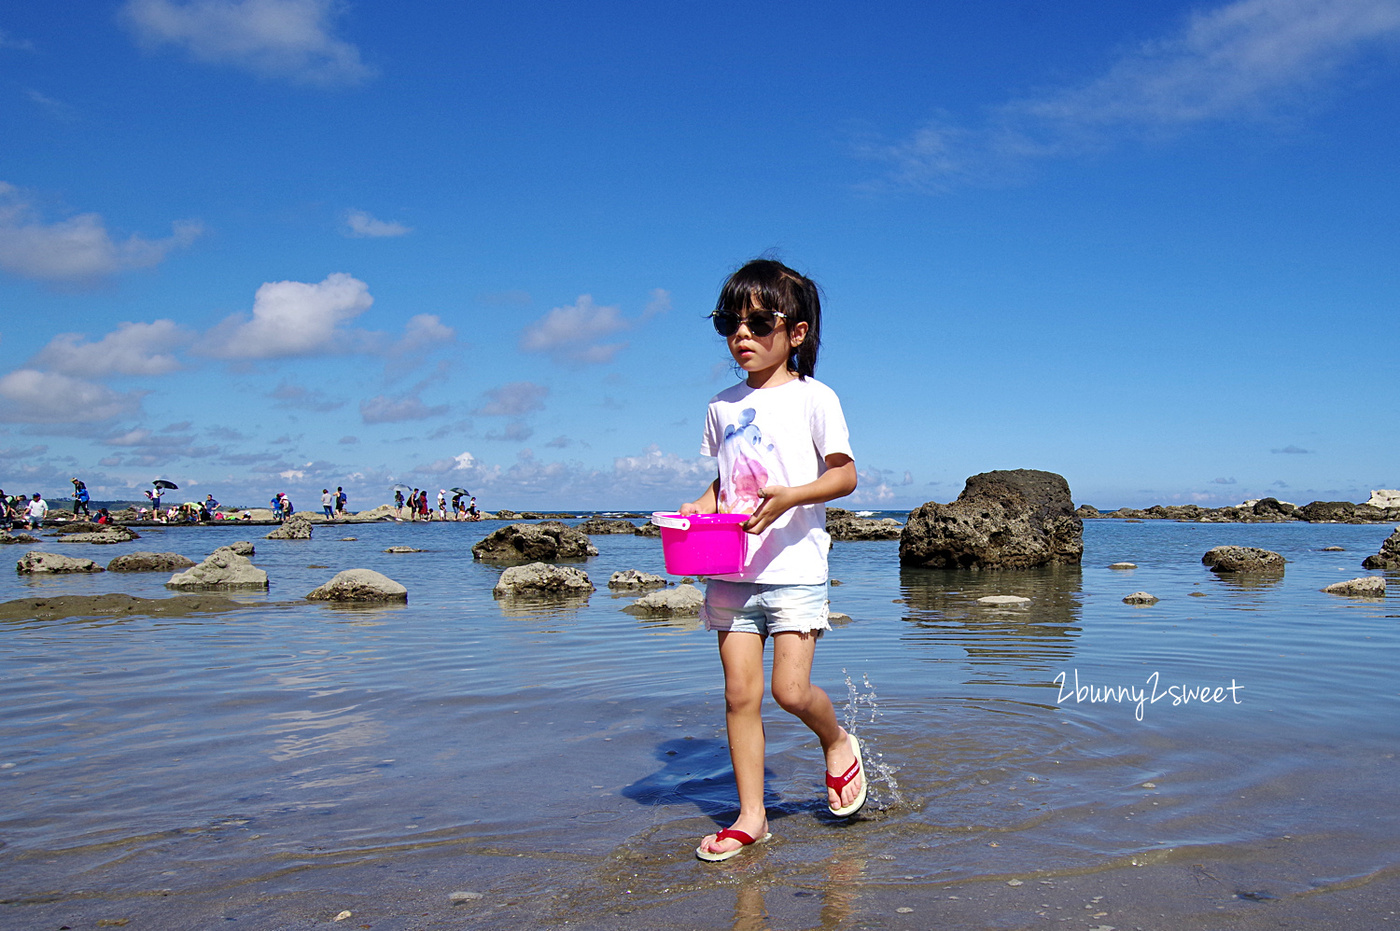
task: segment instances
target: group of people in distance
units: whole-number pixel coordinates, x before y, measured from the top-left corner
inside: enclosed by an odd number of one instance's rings
[[[413,521],[421,519],[427,521],[434,520],[434,511],[430,504],[427,491],[415,488],[406,499],[401,488],[396,488],[394,492],[394,505],[397,519],[403,520],[403,509],[408,508],[409,520]],[[482,519],[474,496],[461,492],[454,492],[450,502],[451,519],[473,521]],[[436,519],[445,521],[449,519],[449,508],[448,491],[441,488],[437,495]]]

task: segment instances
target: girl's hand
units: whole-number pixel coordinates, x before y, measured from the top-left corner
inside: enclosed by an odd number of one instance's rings
[[[803,502],[801,496],[792,487],[775,485],[763,487],[759,493],[761,500],[759,507],[743,526],[744,530],[752,534],[762,533],[786,512],[795,506]]]

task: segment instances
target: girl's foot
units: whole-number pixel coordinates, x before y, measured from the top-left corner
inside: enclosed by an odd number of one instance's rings
[[[717,832],[705,836],[696,851],[717,855],[732,854],[746,846],[742,841],[730,836],[719,838]],[[766,816],[756,820],[741,817],[729,828],[753,838],[756,843],[769,835]]]
[[[854,739],[842,728],[840,739],[832,746],[824,750],[828,779],[834,778],[838,780],[850,772],[857,759],[853,747]],[[865,792],[866,774],[861,766],[849,781],[839,791],[828,784],[828,806],[833,811],[842,810],[850,806]]]

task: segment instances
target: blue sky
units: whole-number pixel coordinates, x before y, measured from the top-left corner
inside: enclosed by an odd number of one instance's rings
[[[1042,468],[1065,475],[1078,502],[1107,506],[1366,498],[1372,488],[1400,488],[1393,351],[1400,279],[1400,0],[1243,0],[1231,3],[990,2],[979,4],[399,4],[313,0],[135,0],[84,5],[8,4],[0,25],[0,487],[62,496],[77,474],[101,497],[134,497],[156,477],[249,506],[282,489],[309,507],[323,486],[345,485],[354,509],[383,501],[392,482],[472,489],[484,508],[671,508],[706,485],[714,466],[697,455],[705,401],[735,376],[706,319],[724,276],[753,255],[774,253],[823,287],[826,331],[818,375],[843,397],[862,481],[849,506],[892,509],[955,498],[968,475],[997,468]]]

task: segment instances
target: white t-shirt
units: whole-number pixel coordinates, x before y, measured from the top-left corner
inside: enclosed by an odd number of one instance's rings
[[[720,513],[754,513],[761,501],[758,492],[767,485],[798,486],[814,481],[826,471],[825,456],[836,454],[852,455],[848,430],[838,397],[829,387],[809,377],[796,379],[772,388],[755,389],[742,382],[716,395],[709,404],[701,453],[718,458],[720,481],[718,507]],[[827,581],[827,556],[830,540],[825,528],[825,504],[808,504],[790,509],[762,534],[749,538],[745,571],[715,578],[770,584],[820,584]]]

